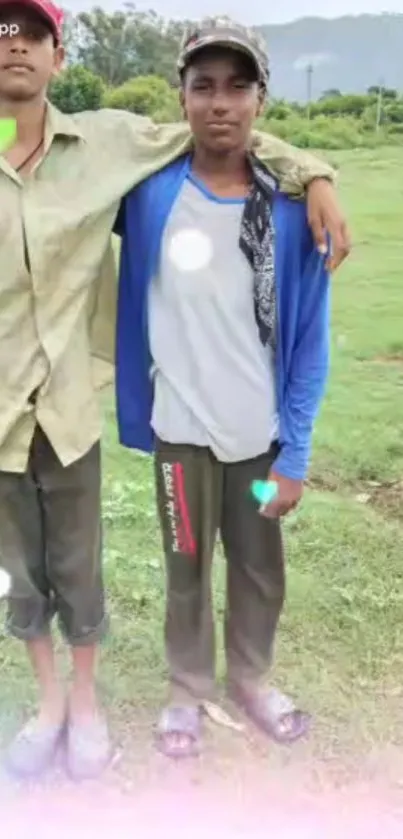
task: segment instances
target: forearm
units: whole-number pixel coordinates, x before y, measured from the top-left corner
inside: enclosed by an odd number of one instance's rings
[[[311,367],[305,376],[291,382],[287,388],[283,404],[280,410],[280,426],[279,441],[281,449],[273,469],[280,474],[295,480],[305,480],[309,465],[314,424],[324,395],[328,371],[327,359],[323,359],[315,368]]]

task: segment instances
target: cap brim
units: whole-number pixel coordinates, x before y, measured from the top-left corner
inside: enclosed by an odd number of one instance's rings
[[[226,38],[211,36],[203,39],[202,43],[197,43],[193,46],[188,47],[184,52],[181,59],[181,69],[184,69],[189,62],[195,55],[204,51],[212,47],[216,47],[243,54],[245,56],[249,57],[255,66],[258,80],[264,80],[259,62],[253,50],[241,39],[225,37]]]
[[[6,5],[15,5],[30,9],[38,14],[38,15],[44,22],[48,24],[50,30],[55,37],[59,40],[60,38],[60,34],[55,23],[44,8],[40,0],[0,0],[0,7]]]

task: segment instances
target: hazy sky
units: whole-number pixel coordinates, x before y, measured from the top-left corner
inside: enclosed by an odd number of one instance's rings
[[[167,17],[190,18],[199,18],[201,6],[204,14],[228,14],[239,20],[255,24],[284,22],[307,16],[338,17],[346,14],[379,13],[383,11],[403,13],[403,0],[279,0],[269,3],[265,0],[253,0],[249,3],[244,0],[203,0],[202,4],[200,0],[136,0],[135,4],[138,9],[145,10],[151,8],[158,13]],[[110,11],[123,6],[120,0],[65,0],[60,4],[73,12],[98,5]]]

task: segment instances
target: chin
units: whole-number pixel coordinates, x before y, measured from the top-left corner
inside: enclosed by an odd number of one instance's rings
[[[35,97],[37,94],[36,90],[29,86],[23,83],[8,85],[1,90],[0,93],[1,96],[7,99],[20,102],[28,101]]]
[[[215,137],[214,139],[210,139],[206,144],[206,148],[212,153],[217,154],[227,154],[231,153],[235,151],[239,148],[239,144],[235,142],[233,138],[223,136],[222,138]]]

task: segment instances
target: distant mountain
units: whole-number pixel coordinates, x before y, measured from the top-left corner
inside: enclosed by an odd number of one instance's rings
[[[348,16],[330,20],[315,18],[304,18],[288,24],[264,26],[260,28],[268,43],[271,57],[272,74],[271,95],[298,101],[306,100],[308,83],[306,67],[310,63],[314,66],[311,79],[313,99],[319,97],[323,91],[337,89],[343,92],[363,92],[370,86],[379,84],[381,79],[386,86],[403,91],[403,14],[385,14],[379,15]]]

